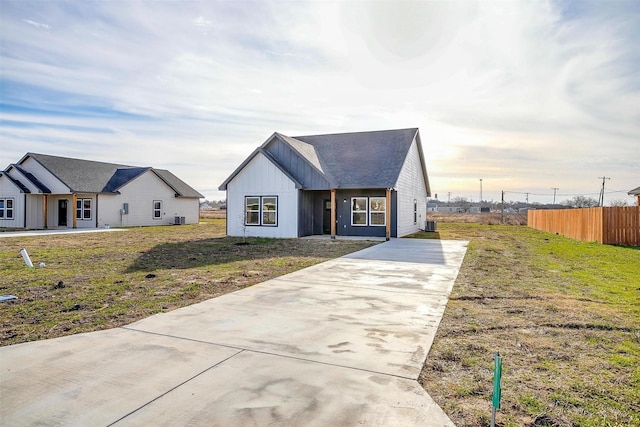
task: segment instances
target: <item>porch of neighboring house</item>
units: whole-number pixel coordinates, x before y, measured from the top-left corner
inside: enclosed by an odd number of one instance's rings
[[[79,195],[75,193],[73,194],[48,194],[36,195],[27,208],[30,219],[26,224],[26,228],[56,229],[81,228],[91,228],[96,227],[97,206],[93,206],[97,203],[97,195]]]

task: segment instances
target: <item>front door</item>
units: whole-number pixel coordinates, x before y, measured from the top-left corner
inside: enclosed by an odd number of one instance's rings
[[[329,200],[324,200],[323,203],[323,234],[330,234],[331,232],[331,201]]]
[[[58,226],[67,226],[67,219],[68,201],[66,200],[59,200],[58,203]]]

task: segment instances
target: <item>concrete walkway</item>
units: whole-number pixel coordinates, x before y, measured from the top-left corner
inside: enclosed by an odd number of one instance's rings
[[[271,425],[298,426],[450,426],[454,425],[416,381],[433,340],[451,290],[466,251],[467,242],[408,239],[394,240],[226,295],[171,312],[159,314],[121,328],[0,348],[0,425],[102,425],[133,426],[156,425],[258,426]]]

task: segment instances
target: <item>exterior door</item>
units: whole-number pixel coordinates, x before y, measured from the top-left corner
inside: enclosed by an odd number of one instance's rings
[[[323,234],[330,234],[331,232],[331,200],[326,200],[326,198],[323,202]]]
[[[68,201],[66,200],[59,200],[58,203],[58,226],[67,226],[68,206]]]

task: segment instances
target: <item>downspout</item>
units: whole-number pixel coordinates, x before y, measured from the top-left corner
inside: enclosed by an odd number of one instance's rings
[[[45,194],[43,194],[43,196],[44,224],[43,222],[44,229],[48,229],[48,196]]]
[[[72,228],[75,229],[77,228],[77,216],[76,212],[77,206],[77,194],[73,192],[72,197],[72,208],[70,209],[72,212]]]
[[[335,240],[336,238],[336,192],[335,188],[330,190],[331,198],[331,239]]]
[[[387,187],[386,192],[386,211],[385,216],[386,216],[385,220],[386,224],[386,231],[385,235],[386,241],[390,241],[391,221],[391,189]]]
[[[98,198],[99,194],[96,193],[95,211],[95,225],[97,229],[98,227]]]
[[[24,197],[23,214],[23,227],[26,228],[27,228],[27,193],[24,193]]]

